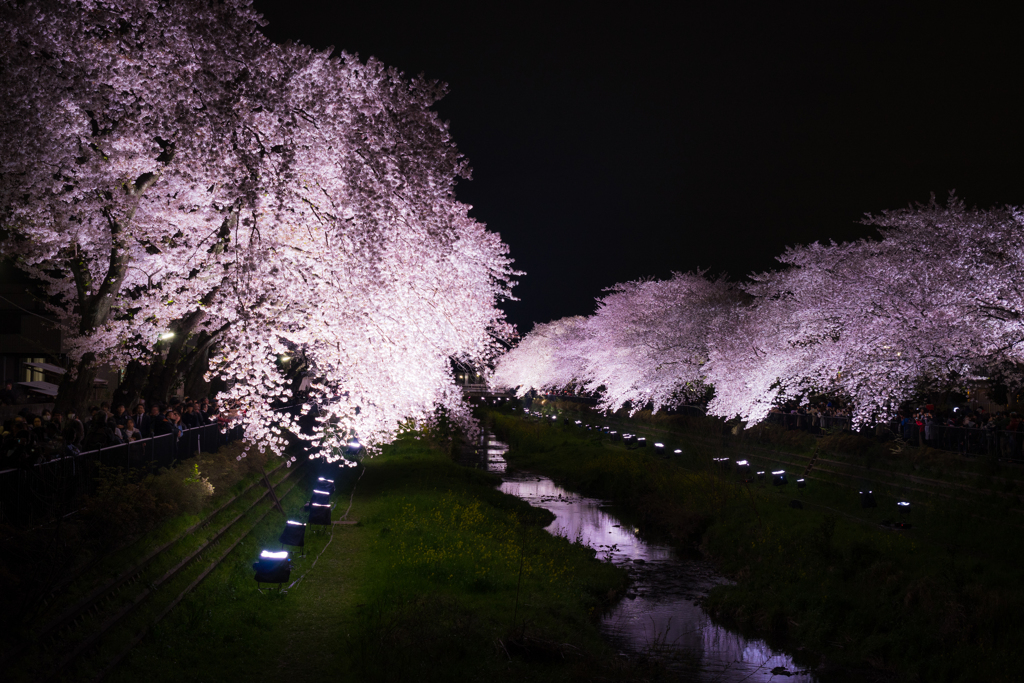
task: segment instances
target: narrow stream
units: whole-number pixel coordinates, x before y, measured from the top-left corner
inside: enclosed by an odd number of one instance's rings
[[[607,639],[625,653],[650,655],[660,659],[673,669],[693,680],[728,683],[774,681],[815,682],[817,678],[794,664],[790,656],[772,649],[763,641],[750,639],[713,623],[697,602],[714,586],[726,582],[706,561],[681,553],[666,543],[645,537],[604,501],[584,497],[561,488],[548,478],[522,473],[507,473],[504,455],[508,447],[489,436],[477,461],[464,463],[504,475],[501,490],[552,512],[557,519],[545,530],[572,540],[579,539],[597,551],[597,555],[627,569],[632,579],[629,592],[602,620],[601,628]]]

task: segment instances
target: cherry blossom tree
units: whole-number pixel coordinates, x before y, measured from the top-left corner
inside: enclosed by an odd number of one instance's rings
[[[495,352],[492,339],[510,334],[496,301],[509,295],[515,274],[502,241],[468,216],[469,207],[455,201],[454,184],[470,170],[431,107],[445,91],[439,83],[409,79],[377,62],[295,46],[273,46],[255,31],[261,21],[245,3],[52,2],[26,8],[3,4],[10,28],[2,81],[16,106],[4,111],[6,130],[24,120],[17,134],[2,136],[3,219],[9,247],[21,266],[47,283],[70,334],[71,355],[78,360],[78,379],[64,397],[69,406],[80,401],[97,361],[125,364],[139,348],[159,350],[165,331],[176,333],[169,354],[213,349],[214,371],[232,385],[224,397],[240,407],[251,441],[281,451],[285,431],[298,431],[293,418],[272,408],[293,398],[278,359],[301,352],[315,381],[304,409],[318,413],[317,443],[355,433],[370,445],[390,438],[403,418],[429,419],[438,404],[469,428],[472,420],[451,378],[450,358],[484,359]],[[38,82],[38,89],[18,91],[17,82]]]
[[[596,392],[600,389],[600,407],[613,412],[628,403],[634,412],[650,404],[654,412],[663,407],[674,407],[705,393],[704,366],[708,359],[708,332],[716,326],[718,318],[729,311],[736,303],[737,291],[723,278],[711,281],[699,273],[674,273],[669,280],[643,280],[616,285],[598,303],[597,312],[587,320],[588,334],[580,350],[584,360],[582,374],[587,389]]]
[[[581,345],[587,334],[586,317],[576,316],[536,325],[513,349],[502,355],[488,381],[492,386],[515,389],[520,397],[532,390],[545,391],[560,389],[582,380],[584,359],[580,353]]]
[[[756,424],[776,405],[826,392],[850,400],[858,424],[887,418],[920,391],[958,387],[996,371],[1012,382],[1021,382],[1024,304],[1018,279],[1024,268],[1024,216],[1018,208],[972,209],[953,196],[944,205],[937,202],[867,217],[866,222],[879,227],[880,238],[850,243],[792,247],[779,257],[780,269],[755,275],[742,285],[743,298],[722,283],[712,283],[692,275],[617,286],[594,315],[581,324],[582,332],[561,355],[581,359],[572,376],[592,391],[602,389],[602,407],[613,410],[628,401],[635,407],[672,405],[686,388],[714,387],[708,413]],[[564,377],[536,361],[530,384],[542,387]],[[530,347],[526,345],[516,365],[527,368]]]
[[[6,254],[16,256],[18,265],[47,284],[52,308],[65,329],[67,351],[77,364],[58,395],[58,410],[81,406],[100,360],[118,363],[127,337],[140,336],[153,344],[166,321],[176,319],[220,278],[218,241],[224,239],[229,207],[246,192],[245,178],[234,172],[239,160],[230,138],[239,125],[236,105],[256,55],[268,45],[257,32],[259,17],[242,3],[51,2],[0,4],[4,30],[0,87],[5,105],[0,111],[0,190]],[[133,292],[129,310],[122,300],[123,292]]]

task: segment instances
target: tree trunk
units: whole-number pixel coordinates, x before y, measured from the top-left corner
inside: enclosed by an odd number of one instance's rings
[[[130,410],[132,406],[138,402],[149,375],[149,366],[134,360],[129,363],[122,380],[113,395],[112,407],[123,404]]]
[[[85,354],[78,363],[76,376],[72,378],[66,375],[61,383],[55,402],[54,412],[59,412],[67,415],[70,411],[83,416],[87,407],[88,397],[97,373],[94,363],[94,354],[90,352]]]

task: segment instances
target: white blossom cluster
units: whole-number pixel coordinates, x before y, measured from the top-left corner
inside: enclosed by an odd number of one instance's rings
[[[510,333],[496,302],[511,295],[513,272],[505,244],[468,215],[469,207],[455,200],[455,181],[470,174],[447,129],[430,108],[445,92],[442,84],[406,77],[376,61],[268,42],[257,30],[262,21],[245,0],[209,1],[101,0],[17,2],[0,1],[4,48],[0,67],[0,215],[4,254],[47,284],[51,311],[61,322],[80,375],[103,362],[123,367],[135,347],[151,348],[176,321],[191,315],[203,320],[194,330],[218,334],[211,372],[229,381],[225,401],[238,406],[251,442],[281,452],[285,430],[297,431],[294,420],[271,406],[294,401],[278,361],[286,354],[302,354],[313,382],[305,408],[319,419],[316,441],[356,434],[369,447],[392,437],[401,419],[429,420],[438,406],[470,428],[472,420],[453,381],[450,358],[478,363],[494,354],[493,339]]]
[[[961,200],[952,196],[944,205],[936,202],[867,218],[865,222],[879,227],[880,239],[789,248],[779,259],[782,269],[755,275],[737,288],[693,274],[664,281],[645,281],[616,286],[590,319],[571,319],[574,334],[570,343],[553,344],[537,339],[564,325],[562,320],[539,327],[499,361],[492,380],[497,384],[520,389],[550,389],[574,383],[593,393],[600,390],[601,406],[611,411],[629,403],[635,409],[678,405],[696,390],[713,387],[708,413],[755,424],[765,418],[772,406],[825,391],[850,400],[857,424],[888,417],[921,389],[959,386],[997,370],[1003,378],[1021,384],[1024,361],[1024,305],[1019,275],[1024,271],[1024,213],[1017,209],[969,210]]]

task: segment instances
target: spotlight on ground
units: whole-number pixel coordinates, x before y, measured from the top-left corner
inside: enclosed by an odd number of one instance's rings
[[[263,550],[258,561],[253,566],[258,589],[261,583],[276,583],[280,585],[288,581],[290,577],[291,565],[288,551],[275,551]]]
[[[296,521],[288,520],[284,529],[278,540],[282,545],[286,545],[296,547],[304,547],[304,540],[306,524]]]
[[[912,528],[909,521],[911,509],[911,503],[903,501],[897,503],[900,521],[896,524],[897,528],[906,529]]]
[[[331,517],[331,505],[316,503],[311,503],[309,514],[309,524],[324,525],[330,526],[332,522]]]

